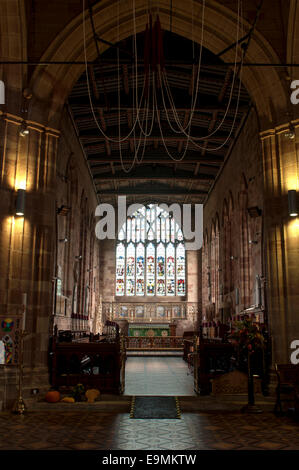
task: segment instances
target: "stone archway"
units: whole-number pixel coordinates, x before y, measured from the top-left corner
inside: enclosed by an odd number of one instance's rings
[[[78,65],[61,64],[38,67],[32,77],[31,84],[35,99],[35,105],[31,109],[31,119],[40,118],[42,113],[44,121],[50,125],[56,127],[59,121],[59,113],[73,86],[84,70],[84,64]],[[256,105],[261,122],[264,128],[279,123],[279,112],[287,107],[287,87],[283,85],[276,69],[271,67],[249,69],[245,66],[242,80]],[[173,2],[172,11],[167,0],[152,3],[152,11],[158,11],[163,29],[169,30],[171,16],[172,31],[182,36],[192,40],[192,21],[194,21],[194,40],[200,43],[202,10],[201,5],[191,0],[180,2]],[[235,42],[237,18],[236,14],[216,1],[212,0],[205,7],[205,29],[203,46],[216,54]],[[118,21],[116,13],[119,6],[119,41],[134,34],[133,16],[126,3],[105,1],[100,3],[94,7],[94,21],[96,30],[99,36],[105,40],[113,43],[117,41]],[[78,15],[57,37],[49,47],[40,61],[84,61],[82,21],[83,15]],[[276,53],[262,35],[256,31],[253,37],[246,58],[247,62],[258,62],[267,64],[280,63]],[[136,0],[136,33],[144,31],[147,21],[147,2],[143,0]],[[92,61],[96,59],[96,51],[89,22],[86,20],[86,33],[87,55],[88,60]],[[234,58],[234,51],[230,50],[222,57],[224,61],[232,62]],[[250,25],[243,19],[244,31],[249,31]],[[48,113],[38,105],[48,103]],[[109,46],[103,45],[102,52]],[[192,19],[192,10],[195,18]]]
[[[25,13],[25,4],[24,0],[1,0],[0,30],[0,55],[2,61],[26,61],[27,57],[27,31]],[[15,92],[21,92],[26,85],[27,75],[27,66],[22,64],[15,64],[8,67],[0,64],[0,77],[5,83],[6,104],[9,103],[9,108],[10,112],[20,113],[20,96],[16,100]]]
[[[298,233],[294,227],[286,227],[283,218],[287,218],[286,191],[292,189],[287,180],[287,171],[296,172],[296,142],[288,142],[282,137],[286,127],[274,127],[287,122],[286,111],[289,107],[289,83],[283,83],[275,67],[253,68],[245,67],[243,75],[243,82],[256,105],[262,128],[265,132],[262,136],[266,204],[265,208],[266,218],[265,243],[268,253],[269,274],[268,289],[271,299],[272,326],[275,331],[276,360],[287,360],[290,340],[296,337],[298,327],[296,326],[298,297],[293,286],[288,287],[287,279],[292,279],[295,286],[298,279],[297,264],[293,263],[298,243]],[[29,116],[32,127],[32,147],[28,155],[31,172],[35,179],[32,194],[28,194],[28,200],[33,208],[39,208],[35,215],[37,219],[43,215],[43,208],[53,206],[55,187],[55,161],[57,153],[58,134],[54,129],[58,128],[63,106],[73,86],[84,69],[84,65],[60,65],[37,66],[31,80],[33,98],[30,103]],[[28,225],[28,246],[33,243],[35,236],[45,242],[35,245],[32,257],[39,256],[39,246],[43,251],[41,265],[46,280],[43,284],[43,294],[33,300],[36,306],[32,318],[38,319],[34,325],[37,336],[36,343],[41,354],[30,355],[32,367],[45,364],[47,355],[48,317],[51,306],[51,285],[53,240],[46,235],[53,232],[53,209],[43,221],[43,232],[33,236]],[[26,23],[24,19],[24,2],[20,0],[1,0],[1,31],[1,55],[8,60],[25,60],[27,56],[26,47]],[[236,14],[215,0],[210,0],[206,8],[204,47],[216,54],[235,42]],[[159,13],[163,29],[168,29],[172,17],[172,31],[192,40],[192,11],[194,11],[195,41],[200,42],[201,6],[193,0],[180,1],[174,0],[172,12],[168,1],[160,0]],[[54,40],[42,57],[41,61],[83,61],[82,15],[78,15]],[[110,42],[117,41],[117,20],[115,13],[118,3],[105,0],[94,7],[94,20],[99,36]],[[20,64],[5,70],[5,80],[9,81],[9,101],[10,111],[19,114],[23,87],[27,86],[26,79],[27,69]],[[246,58],[248,62],[279,63],[279,59],[271,46],[259,32],[255,32]],[[298,16],[299,10],[296,0],[291,0],[288,42],[288,60],[298,60],[299,40]],[[120,4],[120,40],[132,35],[134,31],[132,17],[126,1]],[[147,20],[147,1],[136,0],[136,33],[144,31]],[[90,25],[86,24],[88,61],[97,59]],[[22,117],[18,117],[8,124],[16,135],[15,149],[17,149],[17,130]],[[31,282],[31,259],[27,259],[25,268],[27,278]],[[37,176],[47,168],[47,181],[39,183]],[[222,57],[226,61],[233,62],[234,54],[231,50]],[[13,203],[13,192],[2,202],[6,205]],[[281,326],[287,318],[289,323],[285,331],[281,332]],[[285,246],[289,246],[289,262],[286,263]],[[11,142],[9,152],[18,155]],[[248,31],[250,25],[243,20],[244,30]],[[37,272],[32,278],[32,284],[40,277]],[[283,172],[286,179],[282,185],[280,178]],[[11,185],[6,180],[4,185],[11,189]],[[13,289],[10,294],[15,306]],[[298,136],[299,122],[296,122],[296,131]],[[153,0],[152,5],[157,8],[158,3]],[[3,244],[8,251],[12,246]],[[299,107],[293,112],[299,115]],[[4,257],[2,265],[6,262]]]

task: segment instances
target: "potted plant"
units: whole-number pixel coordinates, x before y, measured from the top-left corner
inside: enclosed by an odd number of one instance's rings
[[[255,405],[254,392],[254,376],[253,363],[257,358],[262,359],[261,367],[264,372],[264,360],[265,340],[259,325],[247,317],[246,316],[243,320],[235,322],[232,328],[232,332],[229,337],[232,343],[236,347],[238,356],[239,365],[242,357],[245,357],[247,364],[248,386],[248,404],[241,410],[253,413],[258,413],[263,411]]]

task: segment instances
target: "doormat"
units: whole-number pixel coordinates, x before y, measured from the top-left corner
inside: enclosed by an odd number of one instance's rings
[[[179,401],[177,397],[159,396],[139,396],[135,397],[132,397],[131,407],[130,418],[139,419],[180,419],[181,415]]]

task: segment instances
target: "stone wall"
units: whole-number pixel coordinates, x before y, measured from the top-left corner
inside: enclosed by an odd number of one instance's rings
[[[30,133],[23,137],[19,134],[23,118],[7,113],[1,113],[1,185],[0,192],[1,232],[0,307],[2,315],[13,316],[22,314],[22,294],[27,293],[26,328],[28,335],[24,344],[24,383],[25,397],[30,397],[31,388],[47,389],[49,385],[48,366],[48,356],[49,338],[53,331],[53,323],[59,328],[92,329],[99,297],[99,266],[98,243],[95,237],[94,224],[94,212],[97,202],[89,173],[80,147],[66,111],[62,116],[61,133],[32,121],[25,121]],[[4,406],[10,406],[16,395],[16,371],[14,366],[0,369],[0,400],[6,401]],[[18,189],[26,189],[25,217],[16,216],[16,195]],[[77,316],[74,316],[73,297],[75,282],[77,286]],[[67,215],[57,214],[63,205],[67,210]],[[54,286],[60,289],[60,295],[55,295]],[[67,243],[59,242],[65,237],[69,239]],[[57,286],[57,278],[61,278],[61,285]],[[77,261],[75,257],[81,254],[82,258]]]
[[[204,207],[204,238],[202,279],[203,285],[203,312],[207,319],[221,319],[221,314],[230,316],[256,304],[256,276],[263,278],[264,272],[262,256],[263,244],[263,174],[261,148],[258,133],[258,126],[255,111],[251,111],[247,121],[230,156],[221,173]],[[207,318],[208,314],[214,311],[213,318]],[[255,208],[249,213],[248,208]]]
[[[83,329],[92,330],[100,295],[99,286],[100,267],[99,262],[99,243],[95,236],[95,219],[94,215],[97,202],[95,191],[86,161],[81,148],[77,140],[70,116],[65,108],[62,119],[61,136],[59,140],[56,179],[56,240],[54,265],[56,293],[53,309],[55,323],[59,329],[71,329],[78,330]]]
[[[199,251],[186,251],[186,297],[183,298],[179,297],[168,298],[170,297],[129,297],[115,297],[115,275],[116,257],[115,240],[104,240],[100,242],[100,290],[103,302],[132,302],[136,301],[140,304],[147,302],[179,302],[184,301],[197,303],[201,289],[199,283],[200,276]],[[177,335],[182,335],[185,330],[193,330],[197,323],[197,312],[195,312],[195,317],[191,316],[184,320],[177,320]]]

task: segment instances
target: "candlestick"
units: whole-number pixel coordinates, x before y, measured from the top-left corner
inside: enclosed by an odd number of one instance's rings
[[[12,411],[14,413],[19,415],[23,415],[27,411],[27,407],[23,399],[23,360],[24,342],[24,338],[27,334],[24,330],[20,332],[20,347],[19,351],[18,370],[19,379],[18,392],[18,397],[13,406]]]

